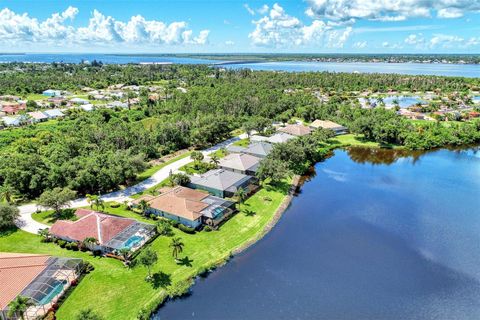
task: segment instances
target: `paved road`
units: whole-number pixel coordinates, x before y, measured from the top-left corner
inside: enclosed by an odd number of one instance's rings
[[[170,171],[175,172],[181,167],[191,162],[192,160],[189,156],[167,165],[156,172],[149,178],[137,184],[122,190],[117,191],[102,195],[100,198],[107,202],[112,201],[122,202],[130,199],[129,197],[133,195],[146,190],[158,184],[168,178]],[[27,232],[37,234],[39,230],[49,227],[32,219],[32,214],[39,209],[41,210],[44,208],[39,207],[35,204],[26,204],[18,207],[20,211],[20,217],[17,223],[18,227]],[[240,135],[240,136],[227,140],[201,152],[206,155],[229,145],[236,141],[248,137],[245,135]],[[87,206],[89,205],[86,198],[80,198],[71,202],[70,207],[75,208]]]

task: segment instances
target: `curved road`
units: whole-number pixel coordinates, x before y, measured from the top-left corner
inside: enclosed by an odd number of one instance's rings
[[[128,197],[146,190],[158,184],[168,178],[170,171],[174,172],[178,171],[179,168],[192,161],[191,157],[186,157],[167,165],[156,172],[149,178],[137,184],[122,190],[117,191],[102,195],[101,197],[105,202],[112,201],[122,202],[131,199]],[[17,222],[18,227],[27,232],[37,234],[40,229],[48,228],[50,226],[35,221],[32,217],[33,213],[42,208],[34,204],[26,204],[18,207],[20,211],[20,217]],[[239,136],[232,138],[203,151],[202,152],[205,156],[213,152],[229,145],[236,141],[246,138],[246,133]],[[70,203],[69,207],[73,208],[84,207],[89,205],[86,198],[79,198]]]

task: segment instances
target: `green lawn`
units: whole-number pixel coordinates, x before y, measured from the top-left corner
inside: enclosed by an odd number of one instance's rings
[[[49,98],[50,97],[45,96],[41,94],[32,94],[34,93],[30,94],[26,96],[26,100],[32,100],[36,101],[41,100],[45,100]]]
[[[379,143],[366,140],[362,135],[348,134],[340,135],[333,138],[328,141],[334,146],[342,147],[347,146],[367,147],[376,148],[397,148],[400,146],[392,145],[382,145]]]
[[[74,216],[75,209],[64,209],[66,210],[62,210],[62,212],[58,217],[54,215],[54,211],[52,210],[43,211],[41,212],[32,214],[32,218],[36,221],[47,225],[52,225],[55,221],[60,220],[75,220],[75,214]]]
[[[250,143],[250,139],[248,138],[244,139],[242,139],[237,141],[232,144],[233,145],[243,147],[248,147],[248,146]]]
[[[57,312],[57,319],[73,319],[80,310],[91,307],[106,319],[135,319],[139,311],[143,306],[153,310],[168,294],[176,292],[190,284],[190,280],[197,274],[227,259],[232,251],[246,242],[259,236],[264,228],[272,218],[275,211],[283,200],[286,194],[286,188],[281,189],[262,189],[246,201],[241,212],[236,214],[217,231],[207,232],[203,231],[192,236],[174,228],[175,235],[181,237],[185,245],[184,252],[180,255],[191,260],[191,266],[178,266],[172,257],[168,246],[170,242],[170,238],[160,237],[152,242],[151,247],[159,254],[159,261],[152,269],[154,273],[162,271],[167,274],[171,281],[171,285],[165,288],[153,288],[151,284],[144,281],[147,271],[143,266],[137,266],[131,269],[125,268],[120,261],[110,258],[95,258],[86,253],[69,251],[52,244],[40,243],[40,237],[18,230],[0,235],[0,245],[1,251],[51,254],[56,256],[79,257],[89,261],[95,266],[95,271],[85,277]],[[124,209],[119,209],[118,213],[125,214]]]
[[[168,160],[168,161],[160,163],[156,165],[152,166],[137,176],[137,182],[143,181],[144,180],[150,177],[156,172],[162,168],[170,164],[179,160],[187,157],[190,156],[191,152],[192,151],[188,151],[178,156]]]
[[[215,166],[214,166],[209,163],[204,162],[199,164],[198,167],[195,167],[195,162],[191,162],[179,168],[180,171],[184,171],[185,173],[190,175],[197,174],[202,174],[210,170],[215,168]]]
[[[225,148],[220,148],[222,149],[219,149],[215,151],[208,155],[211,157],[214,155],[216,155],[219,159],[224,157],[229,154],[228,153]]]

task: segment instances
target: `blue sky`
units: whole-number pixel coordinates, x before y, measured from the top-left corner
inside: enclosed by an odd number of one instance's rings
[[[243,1],[231,0],[195,1],[191,0],[173,1],[121,0],[83,1],[0,0],[0,51],[9,52],[156,52],[160,53],[191,52],[254,52],[361,53],[480,53],[480,0],[365,0]]]

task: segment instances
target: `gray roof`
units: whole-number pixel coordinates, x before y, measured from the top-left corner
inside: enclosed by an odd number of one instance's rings
[[[246,149],[247,148],[239,146],[233,145],[231,145],[227,147],[227,151],[231,153],[243,153]]]
[[[63,112],[59,109],[49,109],[51,110],[46,110],[42,112],[47,115],[50,118],[62,117],[64,116]]]
[[[263,157],[267,156],[271,151],[273,149],[273,145],[269,143],[265,142],[254,142],[256,143],[251,143],[246,149],[244,152],[249,154],[256,155]]]
[[[258,167],[261,160],[260,158],[247,154],[232,153],[223,158],[219,162],[219,166],[223,168],[228,168],[236,170],[245,171],[255,171]]]
[[[237,187],[248,181],[252,179],[252,177],[242,174],[222,169],[217,169],[215,170],[211,170],[202,175],[198,176],[191,176],[191,183],[197,185],[206,187],[218,190],[235,192],[237,189]]]
[[[255,135],[251,137],[251,141],[258,142],[262,141],[270,143],[282,143],[286,142],[291,139],[295,138],[295,136],[283,132],[279,132],[267,137],[268,136]]]

